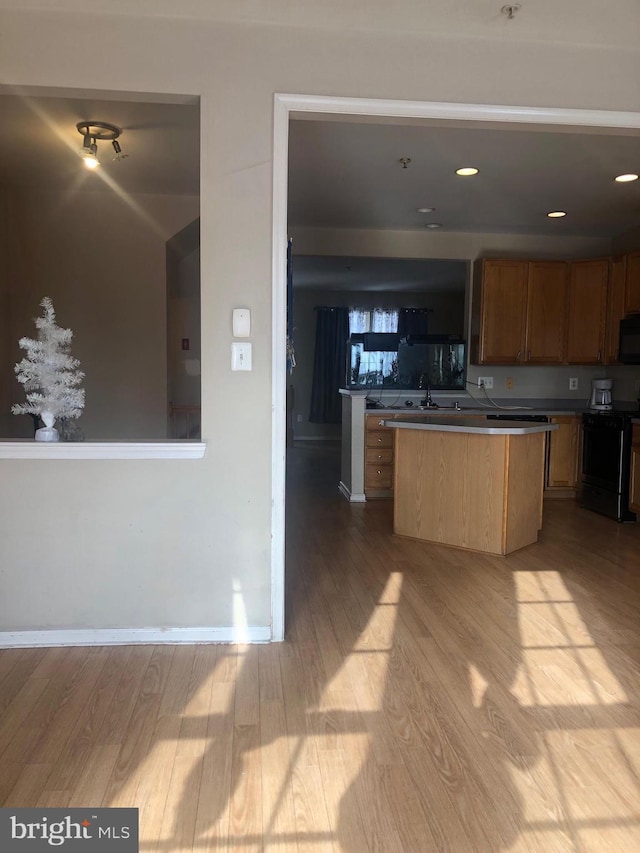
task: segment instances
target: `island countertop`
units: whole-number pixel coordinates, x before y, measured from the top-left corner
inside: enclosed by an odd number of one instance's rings
[[[463,433],[472,433],[486,435],[525,435],[544,432],[550,432],[559,428],[557,424],[531,421],[487,421],[485,417],[473,416],[441,417],[425,416],[406,420],[398,419],[381,419],[381,425],[389,428],[454,432]]]

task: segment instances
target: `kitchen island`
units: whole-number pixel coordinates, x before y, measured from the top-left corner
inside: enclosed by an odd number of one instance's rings
[[[555,424],[514,422],[497,425],[480,417],[461,417],[449,418],[424,416],[420,418],[384,420],[382,424],[395,430],[394,515],[394,534],[481,552],[504,555],[536,542],[542,525],[542,515],[545,457],[545,434],[557,428]]]

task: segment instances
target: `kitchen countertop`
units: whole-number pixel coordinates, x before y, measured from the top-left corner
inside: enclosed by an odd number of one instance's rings
[[[583,405],[576,409],[544,407],[499,407],[484,407],[462,406],[458,409],[451,406],[439,406],[435,408],[414,406],[410,407],[404,406],[391,406],[389,407],[374,407],[365,409],[365,414],[376,414],[419,413],[426,416],[446,416],[456,415],[483,416],[494,414],[519,416],[524,415],[569,416],[579,415],[586,410]]]
[[[549,423],[531,422],[488,422],[484,417],[460,415],[448,418],[443,416],[433,417],[429,415],[404,421],[395,419],[383,420],[382,425],[390,428],[403,429],[442,431],[465,433],[473,433],[487,435],[525,435],[543,432],[549,432],[558,429],[558,425]]]

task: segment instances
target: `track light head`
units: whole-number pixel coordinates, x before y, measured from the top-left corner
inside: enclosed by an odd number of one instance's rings
[[[121,159],[127,155],[123,155],[120,145],[117,140],[121,133],[121,129],[116,126],[109,123],[96,121],[89,121],[85,122],[80,122],[76,125],[77,131],[83,135],[83,145],[79,153],[86,167],[92,170],[99,166],[100,162],[97,155],[97,142],[102,140],[111,141],[116,155],[116,159]]]

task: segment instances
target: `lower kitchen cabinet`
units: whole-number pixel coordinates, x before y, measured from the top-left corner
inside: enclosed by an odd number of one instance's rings
[[[640,424],[634,424],[632,437],[631,460],[629,496],[629,505],[631,510],[640,514]]]
[[[551,423],[557,424],[559,428],[548,434],[545,492],[547,497],[558,497],[573,496],[577,487],[579,464],[579,452],[580,418],[576,416],[554,416],[549,419]]]
[[[365,481],[364,486],[367,499],[393,497],[393,449],[394,435],[393,430],[381,425],[384,415],[365,415]]]
[[[364,491],[367,499],[393,498],[394,466],[394,430],[381,424],[383,420],[409,419],[424,417],[429,414],[434,415],[433,411],[409,411],[403,410],[402,412],[369,414],[365,414],[365,446]],[[447,411],[447,418],[458,416]]]

